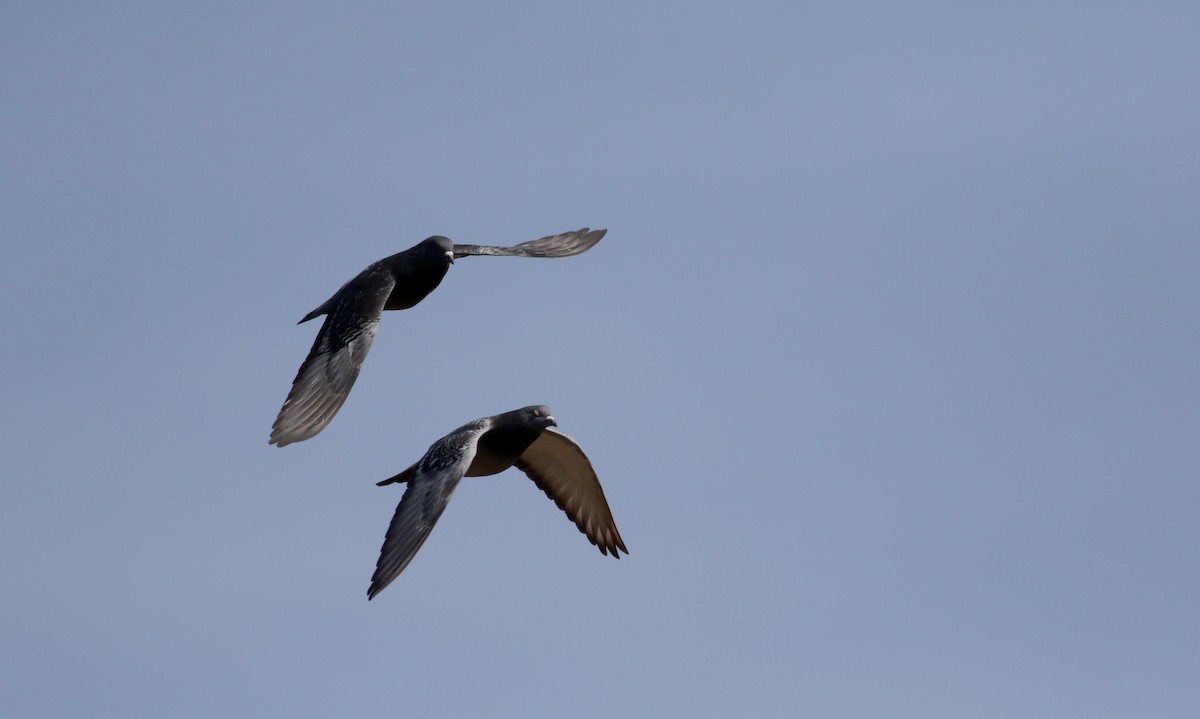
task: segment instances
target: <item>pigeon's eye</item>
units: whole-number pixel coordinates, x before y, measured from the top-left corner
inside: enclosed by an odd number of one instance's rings
[[[533,414],[536,418],[541,416],[541,414],[540,410],[536,409],[533,410]]]

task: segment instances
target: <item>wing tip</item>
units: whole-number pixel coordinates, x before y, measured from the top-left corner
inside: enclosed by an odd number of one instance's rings
[[[595,543],[603,555],[612,557],[617,560],[621,559],[621,552],[624,552],[628,556],[629,552],[624,543],[619,537],[611,540],[605,544]]]
[[[273,429],[267,444],[275,445],[280,448],[296,443],[310,439],[320,433],[324,426],[319,427],[315,432],[308,428],[286,428],[280,425],[278,419]]]
[[[281,448],[299,440],[288,433],[279,426],[278,418],[272,429],[268,442],[269,445],[274,445]]]

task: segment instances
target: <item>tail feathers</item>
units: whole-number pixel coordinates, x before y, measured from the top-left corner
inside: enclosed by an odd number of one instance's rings
[[[303,317],[297,324],[302,324],[321,315],[325,314],[324,306],[314,310]]]
[[[303,317],[297,324],[301,324],[322,315],[332,314],[337,304],[341,291],[341,290],[335,294],[315,309]]]
[[[395,483],[407,483],[411,478],[411,476],[416,465],[413,465],[402,472],[390,478],[377,482],[377,486],[383,486]]]

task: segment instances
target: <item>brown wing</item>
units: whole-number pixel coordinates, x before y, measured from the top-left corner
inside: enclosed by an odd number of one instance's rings
[[[544,430],[516,462],[515,466],[526,474],[551,498],[602,553],[619,558],[619,551],[628,552],[618,530],[598,479],[589,460],[578,445],[570,438],[551,427]]]

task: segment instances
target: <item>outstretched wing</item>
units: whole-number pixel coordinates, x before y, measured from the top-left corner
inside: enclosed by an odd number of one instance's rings
[[[405,569],[429,535],[475,455],[479,438],[490,425],[486,422],[478,422],[460,429],[436,442],[419,462],[404,473],[408,485],[388,528],[368,593],[369,600],[379,593]]]
[[[619,533],[597,476],[590,462],[579,446],[569,437],[550,426],[530,445],[514,465],[526,474],[555,502],[602,553],[619,558],[619,551],[628,552]]]
[[[550,258],[565,257],[580,254],[595,245],[606,234],[606,229],[590,230],[586,227],[578,230],[545,237],[523,243],[510,247],[503,247],[455,244],[453,250],[455,258],[474,255],[540,257]]]
[[[274,422],[269,442],[281,447],[313,437],[328,425],[346,400],[374,339],[385,303],[394,286],[394,278],[389,272],[368,270],[343,287],[327,305],[332,305],[308,355],[300,367],[288,396]],[[304,319],[316,316],[312,313]]]

